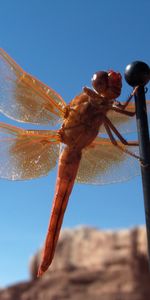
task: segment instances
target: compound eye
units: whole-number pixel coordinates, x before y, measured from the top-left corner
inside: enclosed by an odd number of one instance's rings
[[[122,77],[120,73],[118,72],[114,72],[113,70],[109,70],[108,73],[108,77],[115,81],[119,81],[117,82],[122,81]]]
[[[99,93],[101,93],[107,89],[108,85],[108,73],[104,71],[100,71],[96,72],[93,76],[92,79],[91,78],[93,88]]]

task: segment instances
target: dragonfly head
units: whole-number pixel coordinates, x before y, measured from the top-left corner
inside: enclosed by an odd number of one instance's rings
[[[120,73],[115,72],[111,70],[107,71],[109,72],[103,71],[99,71],[94,74],[92,78],[92,85],[95,91],[99,94],[111,100],[116,98],[120,95],[122,86],[122,77]]]

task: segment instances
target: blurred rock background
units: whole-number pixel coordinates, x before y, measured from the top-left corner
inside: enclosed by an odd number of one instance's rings
[[[150,274],[148,269],[147,250],[145,227],[140,227],[126,230],[112,231],[103,231],[93,228],[82,228],[70,229],[62,231],[57,248],[56,254],[52,265],[48,271],[38,280],[36,276],[38,267],[40,260],[41,250],[31,259],[30,266],[31,281],[17,284],[8,288],[0,290],[0,300],[65,300],[69,299],[74,300],[105,300],[146,300],[150,299]]]

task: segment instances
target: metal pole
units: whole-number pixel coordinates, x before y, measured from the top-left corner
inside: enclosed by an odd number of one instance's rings
[[[140,156],[143,162],[142,164],[141,162],[141,170],[143,189],[144,200],[145,214],[146,223],[147,235],[148,250],[149,262],[149,268],[150,266],[150,151],[149,134],[147,117],[146,106],[144,88],[143,86],[140,86],[137,91],[135,97],[136,114],[137,122],[137,127],[139,143],[139,150]]]
[[[135,96],[135,106],[136,112],[137,128],[139,144],[139,153],[142,160],[141,165],[141,170],[143,190],[144,201],[145,213],[146,224],[147,238],[148,253],[149,263],[149,269],[150,267],[150,146],[149,133],[147,115],[145,96],[145,89],[144,87],[148,82],[150,78],[150,70],[148,65],[143,62],[136,61],[126,67],[125,74],[126,81],[133,86],[138,86]]]

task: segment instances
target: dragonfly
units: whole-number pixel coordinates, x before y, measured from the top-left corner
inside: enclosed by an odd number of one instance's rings
[[[136,91],[136,87],[125,102],[116,100],[121,95],[122,83],[122,78],[120,73],[112,70],[106,71],[99,71],[94,74],[92,78],[92,88],[84,87],[80,94],[76,96],[67,104],[59,94],[51,88],[26,72],[2,49],[0,49],[0,109],[1,113],[14,120],[20,122],[48,126],[55,126],[62,123],[59,129],[30,130],[24,129],[1,122],[0,123],[0,177],[5,179],[14,180],[27,180],[47,175],[56,165],[58,159],[58,168],[55,191],[50,219],[43,252],[42,259],[38,272],[38,276],[41,276],[49,267],[53,259],[64,215],[73,186],[75,182],[91,184],[102,184],[122,181],[139,174],[139,166],[138,141],[127,141],[123,136],[124,132],[135,130],[135,107],[131,100]]]

